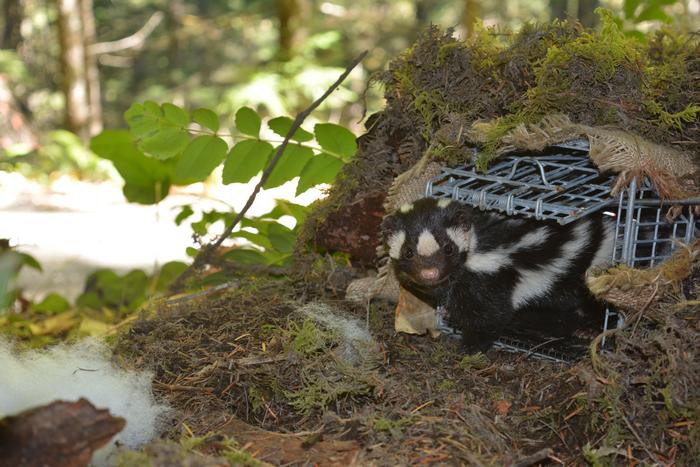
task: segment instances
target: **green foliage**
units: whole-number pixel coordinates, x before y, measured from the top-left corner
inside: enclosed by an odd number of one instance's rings
[[[133,270],[121,276],[109,269],[101,269],[88,276],[84,293],[77,298],[76,305],[97,310],[105,307],[117,310],[133,311],[145,301],[147,289],[149,285],[149,278],[143,270]]]
[[[158,160],[147,156],[137,148],[129,133],[123,130],[106,130],[93,138],[90,146],[92,151],[102,158],[110,160],[125,182],[123,189],[125,197],[131,202],[147,204],[152,204],[160,201],[167,196],[172,180],[175,175],[173,162]]]
[[[223,160],[228,149],[226,143],[221,138],[210,135],[202,135],[192,140],[184,151],[176,166],[176,176],[183,179],[190,179],[198,181],[206,179],[211,173]]]
[[[290,324],[289,329],[291,340],[290,346],[293,351],[305,357],[311,357],[328,350],[332,336],[329,332],[321,329],[316,325],[314,321],[310,319],[306,319],[301,325],[293,321]]]
[[[52,314],[60,314],[70,309],[71,305],[64,297],[56,293],[50,293],[40,302],[32,305],[33,311],[37,313]]]
[[[222,175],[223,184],[238,183],[244,183],[248,181],[263,169],[273,150],[272,145],[268,142],[256,140],[242,140],[234,145],[227,156]]]
[[[261,118],[254,110],[248,107],[243,107],[235,114],[235,123],[238,130],[243,134],[258,138],[261,126]]]
[[[42,133],[39,144],[35,147],[25,143],[19,143],[0,149],[0,170],[16,171],[32,178],[47,181],[50,175],[58,173],[69,174],[77,178],[90,179],[101,179],[107,176],[105,168],[101,166],[101,161],[95,154],[85,147],[76,135],[66,130],[55,130]]]
[[[199,108],[190,113],[175,105],[167,103],[159,105],[151,101],[131,105],[124,115],[130,131],[106,130],[92,139],[91,148],[97,155],[112,162],[125,181],[124,193],[129,201],[149,204],[158,202],[167,196],[171,185],[185,185],[207,179],[223,161],[222,180],[224,184],[248,182],[263,170],[279,149],[279,140],[261,137],[262,117],[250,107],[239,108],[234,117],[235,130],[232,135],[219,134],[221,118],[211,109]],[[297,195],[320,183],[331,183],[344,164],[351,160],[357,150],[355,136],[348,130],[336,124],[322,123],[314,126],[314,134],[298,127],[263,186],[266,190],[277,187],[298,177]],[[233,233],[230,237],[248,240],[254,247],[236,247],[223,255],[224,259],[244,264],[286,265],[291,258],[297,232],[277,222],[282,215],[291,215],[298,223],[306,216],[306,208],[287,202],[278,202],[276,209],[258,219],[244,219],[241,230]],[[214,223],[229,224],[236,213],[211,210],[201,213],[200,219],[190,224],[197,239],[202,243]],[[270,119],[264,135],[286,136],[293,124],[292,118],[282,116]],[[195,214],[191,206],[183,206],[175,221],[178,225]],[[223,137],[231,137],[233,141],[230,149]]]
[[[624,0],[622,12],[624,19],[634,24],[637,24],[648,21],[658,21],[668,23],[673,19],[664,10],[664,8],[675,4],[680,0]]]
[[[10,246],[8,241],[4,239],[0,239],[0,316],[13,304],[18,295],[18,291],[14,287],[14,282],[20,271],[24,267],[28,267],[41,272],[42,268],[40,264],[35,258],[28,254],[16,250]]]

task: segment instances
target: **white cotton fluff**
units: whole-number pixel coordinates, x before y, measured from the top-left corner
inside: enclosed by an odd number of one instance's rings
[[[93,340],[85,340],[73,345],[59,345],[46,350],[25,351],[20,353],[12,351],[9,343],[0,338],[0,418],[18,413],[24,410],[44,405],[56,400],[76,401],[83,396],[98,408],[107,408],[112,415],[123,417],[127,421],[124,429],[112,439],[111,443],[94,455],[93,461],[97,464],[105,464],[117,441],[128,448],[135,448],[149,441],[159,434],[160,426],[168,411],[168,407],[155,401],[151,389],[152,373],[126,370],[117,367],[110,360],[110,351],[105,345]]]
[[[370,354],[377,351],[377,345],[369,331],[356,319],[350,317],[342,316],[342,311],[334,308],[322,302],[313,302],[305,305],[299,311],[305,316],[313,320],[324,328],[333,331],[340,339],[339,356],[349,363],[355,364],[361,361]]]

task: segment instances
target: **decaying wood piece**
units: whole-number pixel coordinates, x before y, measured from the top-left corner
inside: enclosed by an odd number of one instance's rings
[[[47,405],[27,410],[19,414],[0,420],[0,466],[31,466],[74,467],[85,466],[90,462],[93,452],[107,444],[112,437],[123,429],[126,423],[123,418],[112,416],[107,409],[97,409],[88,401],[82,398],[76,402],[56,401]]]
[[[329,214],[323,222],[319,222],[314,240],[316,245],[333,252],[340,251],[348,253],[355,259],[366,265],[372,265],[376,259],[376,248],[380,241],[378,237],[379,229],[384,213],[383,205],[386,194],[381,192],[373,192],[365,195]]]
[[[356,441],[324,440],[319,436],[305,436],[298,434],[287,434],[271,432],[255,427],[237,419],[233,419],[219,431],[233,438],[258,460],[275,465],[284,465],[293,464],[297,465],[334,466],[349,466],[354,464],[360,451],[360,446]]]

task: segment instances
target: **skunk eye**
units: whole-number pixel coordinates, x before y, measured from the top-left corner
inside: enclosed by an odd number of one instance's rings
[[[446,243],[443,247],[443,252],[447,255],[452,255],[455,251],[455,250],[454,246],[450,243]]]
[[[404,257],[408,259],[412,258],[414,255],[414,251],[410,248],[406,248],[404,253]]]

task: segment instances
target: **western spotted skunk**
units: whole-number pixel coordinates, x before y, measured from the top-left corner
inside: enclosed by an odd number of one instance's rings
[[[585,286],[584,275],[589,266],[606,262],[612,250],[614,227],[603,215],[587,217],[565,226],[483,212],[462,203],[445,199],[424,198],[405,206],[383,220],[382,228],[392,264],[401,285],[423,300],[435,307],[442,305],[446,308],[448,324],[461,331],[466,350],[479,351],[488,349],[505,328],[521,317],[552,335],[567,336],[590,320],[593,312],[601,312],[601,304],[595,300]]]

